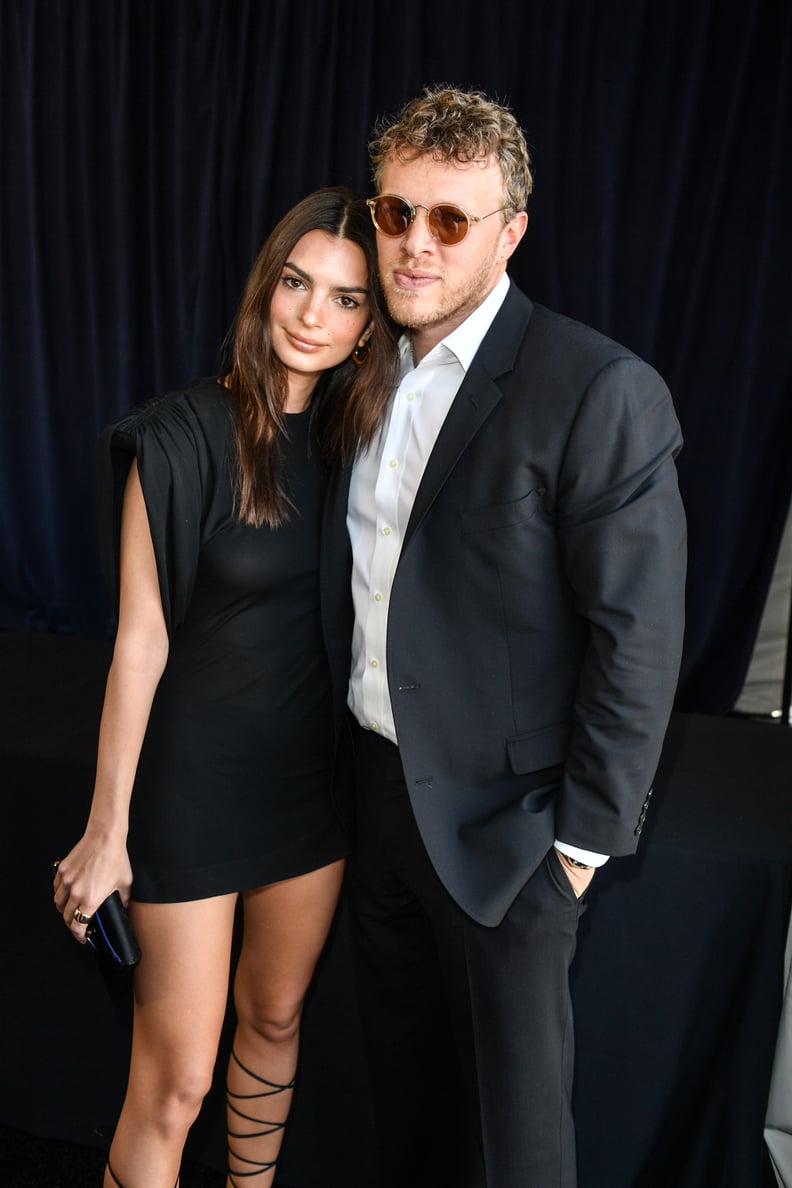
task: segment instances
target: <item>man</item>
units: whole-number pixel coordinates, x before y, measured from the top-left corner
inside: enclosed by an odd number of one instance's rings
[[[569,1188],[577,1181],[570,1100],[573,1051],[568,975],[583,896],[596,866],[637,846],[676,684],[683,624],[684,524],[673,460],[682,442],[669,395],[659,376],[627,350],[591,330],[533,304],[507,279],[506,266],[526,230],[531,176],[526,142],[511,112],[480,94],[435,88],[409,104],[371,146],[378,196],[369,202],[377,231],[381,279],[393,318],[404,328],[401,377],[378,441],[354,463],[347,519],[353,548],[355,619],[350,705],[357,722],[359,839],[350,871],[350,902],[383,1181],[390,1188]]]

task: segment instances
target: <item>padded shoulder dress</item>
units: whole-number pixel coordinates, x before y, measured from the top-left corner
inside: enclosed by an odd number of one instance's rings
[[[320,619],[318,564],[326,477],[310,432],[310,412],[286,416],[288,437],[281,440],[282,482],[291,503],[289,518],[277,530],[240,524],[234,514],[230,454],[231,415],[225,390],[214,380],[203,380],[178,393],[150,401],[104,432],[98,446],[100,548],[106,577],[117,600],[121,502],[131,463],[136,457],[151,530],[170,645],[168,661],[153,702],[132,794],[128,846],[133,872],[133,898],[147,902],[179,902],[251,888],[319,868],[347,854],[350,848],[330,796],[334,743],[330,672]]]

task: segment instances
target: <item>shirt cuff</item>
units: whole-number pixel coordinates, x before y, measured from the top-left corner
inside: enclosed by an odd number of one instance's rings
[[[555,848],[569,857],[593,867],[601,867],[607,862],[610,856],[582,849],[557,840],[554,842]]]

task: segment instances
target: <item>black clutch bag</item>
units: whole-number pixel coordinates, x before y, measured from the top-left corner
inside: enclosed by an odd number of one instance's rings
[[[118,891],[114,891],[98,908],[86,928],[86,940],[93,950],[106,988],[113,999],[123,999],[131,989],[133,969],[140,959],[140,948]]]
[[[86,941],[96,955],[97,961],[108,989],[113,997],[121,997],[130,988],[132,971],[140,959],[141,953],[139,945],[119,892],[115,890],[96,910],[86,927]],[[57,869],[60,859],[56,859],[50,864],[54,873]]]
[[[111,971],[116,967],[120,970],[131,969],[139,962],[141,954],[140,948],[118,891],[114,891],[97,909],[86,929],[86,939],[96,953],[101,962],[106,964]]]

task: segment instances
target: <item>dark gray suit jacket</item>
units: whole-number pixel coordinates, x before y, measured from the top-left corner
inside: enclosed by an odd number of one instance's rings
[[[390,597],[387,656],[389,686],[406,782],[422,837],[440,879],[462,908],[483,924],[497,924],[555,839],[614,856],[636,849],[676,685],[683,632],[685,525],[673,461],[682,441],[669,393],[657,373],[627,350],[589,328],[532,304],[513,284],[451,407],[421,480]]]

